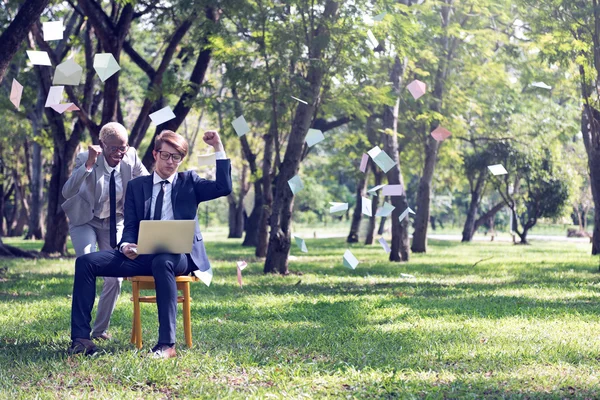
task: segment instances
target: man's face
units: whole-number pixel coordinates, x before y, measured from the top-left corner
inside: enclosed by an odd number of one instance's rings
[[[104,154],[106,160],[111,167],[115,167],[122,160],[128,149],[127,140],[124,138],[116,136],[112,136],[107,138],[105,142],[100,141]]]
[[[177,150],[167,143],[163,143],[160,151],[153,151],[153,155],[156,163],[155,169],[159,175],[164,179],[168,178],[176,172],[183,159],[182,155]],[[173,160],[173,155],[175,155],[175,158],[180,157],[182,158],[178,161]]]

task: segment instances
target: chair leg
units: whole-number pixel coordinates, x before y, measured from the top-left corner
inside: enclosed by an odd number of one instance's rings
[[[135,295],[137,287],[137,282],[132,282],[132,293],[133,311],[132,326],[131,333],[131,337],[130,341],[132,344],[136,344],[136,308]]]
[[[189,282],[185,282],[183,289],[183,295],[184,299],[183,304],[183,315],[184,333],[187,346],[190,348],[192,347],[192,342],[191,319],[191,305],[190,286]]]
[[[134,311],[134,317],[133,330],[132,337],[135,338],[135,344],[138,349],[142,349],[142,342],[141,319],[140,304],[139,299],[140,295],[139,290],[139,282],[133,282],[133,289]]]

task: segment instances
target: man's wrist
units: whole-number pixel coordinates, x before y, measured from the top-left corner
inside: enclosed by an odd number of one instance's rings
[[[222,143],[220,142],[216,144],[212,147],[214,147],[214,151],[217,152],[221,151],[224,152],[224,148]]]

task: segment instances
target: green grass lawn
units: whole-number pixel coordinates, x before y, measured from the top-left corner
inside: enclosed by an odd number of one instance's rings
[[[414,255],[408,264],[390,263],[379,245],[350,247],[361,262],[355,271],[342,267],[342,255],[347,246],[342,239],[307,240],[308,255],[293,247],[290,269],[303,275],[263,276],[261,262],[253,257],[251,249],[239,247],[240,241],[204,234],[215,272],[213,286],[192,285],[194,349],[184,347],[180,314],[178,318],[178,359],[163,361],[142,357],[157,339],[156,305],[142,304],[144,352],[137,352],[129,342],[132,314],[129,283],[125,283],[110,326],[116,341],[100,345],[104,352],[96,357],[67,357],[74,259],[40,260],[0,260],[0,265],[10,268],[7,278],[0,283],[0,398],[112,398],[117,399],[162,398],[600,398],[600,340],[598,259],[589,255],[590,244],[535,242],[527,247],[498,242],[470,244],[431,241],[429,255]],[[235,260],[248,260],[243,289],[236,283]],[[415,275],[415,279],[401,277],[401,273]]]

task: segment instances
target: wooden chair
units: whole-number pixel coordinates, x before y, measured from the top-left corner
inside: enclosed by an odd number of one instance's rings
[[[131,299],[133,301],[134,309],[133,322],[131,338],[131,343],[135,344],[138,349],[142,349],[142,335],[141,322],[140,303],[156,303],[156,296],[140,296],[140,290],[151,290],[155,289],[155,282],[153,276],[135,276],[126,279],[132,282],[132,289],[133,295]],[[184,333],[187,346],[191,348],[192,346],[191,314],[190,282],[195,282],[200,280],[194,276],[177,276],[175,280],[177,285],[177,290],[182,292],[183,296],[178,296],[177,303],[183,303],[183,319]]]

